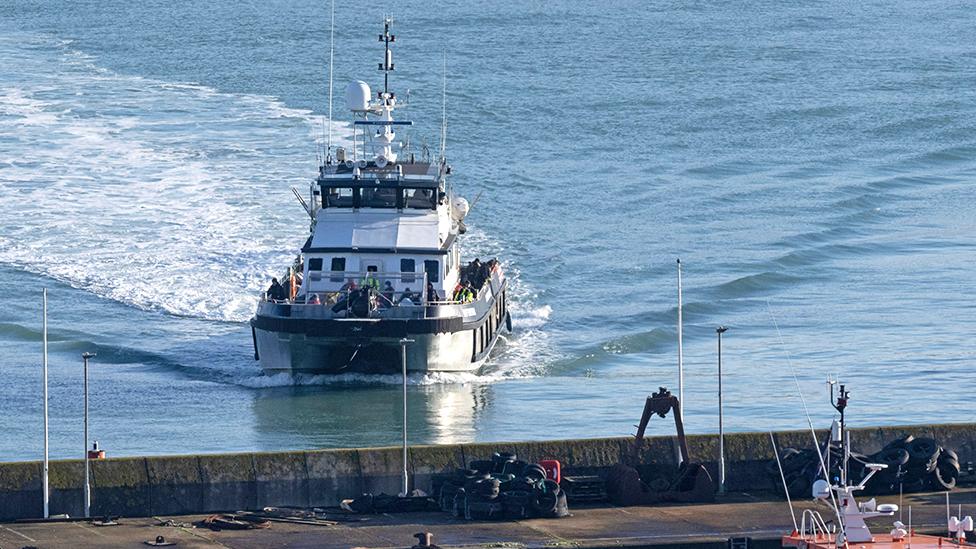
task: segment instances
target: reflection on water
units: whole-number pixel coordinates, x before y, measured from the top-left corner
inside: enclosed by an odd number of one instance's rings
[[[401,386],[384,385],[344,386],[281,387],[259,390],[253,399],[254,429],[257,446],[270,450],[285,447],[316,448],[391,445],[401,442],[402,409]],[[407,387],[408,440],[434,444],[458,443],[475,440],[475,421],[492,400],[493,386],[486,384],[436,384]],[[350,426],[356,426],[356,435],[350,434]]]

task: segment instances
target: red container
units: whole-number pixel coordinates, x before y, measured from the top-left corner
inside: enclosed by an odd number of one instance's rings
[[[561,465],[558,460],[550,459],[542,460],[538,463],[546,470],[547,478],[554,481],[558,484],[561,480]]]

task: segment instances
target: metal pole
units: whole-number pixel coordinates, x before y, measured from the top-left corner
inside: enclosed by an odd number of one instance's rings
[[[43,289],[43,385],[43,416],[44,444],[43,481],[43,518],[49,518],[49,444],[48,371],[48,342],[47,309],[48,302],[47,297],[47,288]]]
[[[84,451],[85,476],[84,483],[84,508],[85,518],[90,518],[91,493],[90,492],[90,467],[88,449],[88,439],[89,412],[88,395],[88,367],[89,359],[94,357],[96,353],[86,352],[82,354],[84,363]]]
[[[725,492],[725,465],[724,442],[723,407],[722,382],[722,335],[728,328],[721,326],[716,329],[718,340],[718,396],[719,406],[718,410],[719,416],[719,467],[718,472],[719,486],[718,490],[720,494]]]
[[[682,411],[686,406],[683,394],[683,338],[682,297],[682,289],[681,266],[680,259],[677,260],[678,294],[677,328],[678,346],[678,396]]]
[[[402,385],[402,490],[402,494],[405,498],[409,493],[408,461],[407,440],[407,362],[406,347],[408,343],[412,343],[414,340],[404,338],[400,339],[401,349]]]

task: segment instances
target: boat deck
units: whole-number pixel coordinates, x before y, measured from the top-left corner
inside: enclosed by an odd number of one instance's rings
[[[433,533],[433,542],[440,547],[489,547],[508,548],[577,547],[582,548],[676,546],[725,547],[729,537],[750,537],[755,542],[752,547],[779,547],[780,537],[789,531],[792,523],[785,501],[731,493],[713,504],[665,505],[623,508],[605,506],[571,507],[572,516],[561,519],[537,519],[516,521],[472,522],[456,519],[445,513],[408,513],[393,515],[366,515],[364,521],[325,526],[274,522],[269,529],[215,532],[208,529],[158,525],[169,518],[185,524],[200,520],[203,516],[164,517],[121,519],[118,526],[96,527],[84,522],[0,524],[0,547],[136,547],[161,535],[181,548],[270,548],[275,547],[308,548],[408,548],[415,544],[414,534],[425,531]],[[945,493],[905,495],[903,521],[907,523],[907,508],[911,504],[915,531],[941,533],[945,531]],[[953,491],[951,498],[954,514],[959,504],[964,514],[971,514],[976,500],[976,488]],[[891,528],[890,520],[874,519],[870,523],[878,536],[885,536]],[[897,503],[898,496],[878,498],[882,501]],[[803,502],[796,508],[815,508],[815,503]]]

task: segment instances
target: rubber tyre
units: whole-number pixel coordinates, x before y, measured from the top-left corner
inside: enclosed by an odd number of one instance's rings
[[[492,458],[494,462],[495,461],[506,462],[512,461],[513,462],[517,460],[517,455],[513,452],[503,452],[495,452]]]
[[[887,448],[876,454],[871,458],[878,462],[889,466],[889,469],[893,469],[907,464],[910,459],[910,454],[907,449],[899,448]]]
[[[953,469],[957,476],[961,471],[961,467],[958,461],[954,459],[947,457],[943,454],[938,461],[937,468],[940,469]]]
[[[550,479],[548,479],[543,482],[542,489],[543,491],[558,494],[560,493],[561,489],[558,483]]]
[[[800,476],[789,481],[788,488],[790,496],[794,498],[809,498],[811,495],[812,483],[806,477]]]
[[[793,450],[797,453],[789,454],[782,460],[783,470],[785,474],[788,474],[800,471],[807,467],[808,464],[814,461],[813,457],[808,453]]]
[[[776,458],[774,458],[767,463],[766,470],[768,474],[779,476],[779,471],[780,463],[784,463],[784,473],[785,471],[785,461],[799,453],[799,451],[793,448],[785,448],[780,453],[779,458],[779,463],[778,463]]]
[[[470,469],[476,470],[479,473],[483,474],[492,472],[494,466],[494,462],[490,460],[475,460],[470,462]]]
[[[932,480],[937,490],[951,490],[956,486],[959,472],[958,469],[951,466],[944,466],[941,464],[933,471]]]
[[[532,504],[533,509],[543,517],[550,517],[554,515],[558,504],[558,494],[551,492],[546,492],[544,493],[536,493],[533,499]]]
[[[545,480],[547,476],[545,469],[541,466],[537,464],[531,464],[526,466],[522,473],[524,477],[540,480]]]
[[[483,481],[483,488],[482,495],[488,499],[494,499],[498,497],[500,493],[500,483],[498,479],[493,478]]]
[[[891,441],[884,446],[884,449],[895,448],[907,448],[908,445],[916,439],[913,435],[907,435],[907,436]]]
[[[930,438],[917,438],[908,443],[906,447],[909,453],[912,462],[919,463],[926,463],[937,458],[941,451],[941,448],[935,440]]]

